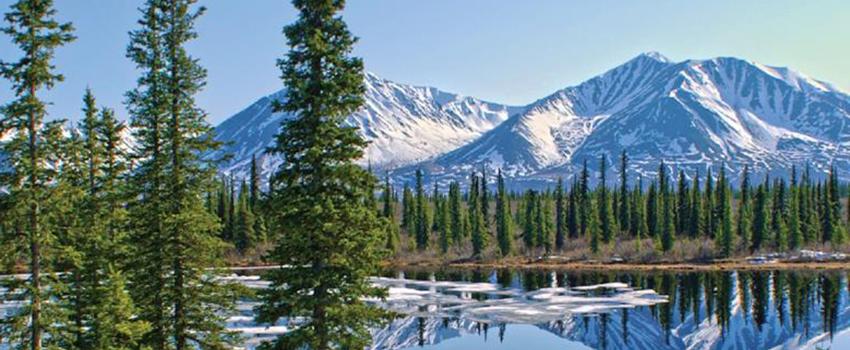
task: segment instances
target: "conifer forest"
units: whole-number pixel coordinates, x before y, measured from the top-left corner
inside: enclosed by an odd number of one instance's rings
[[[0,104],[0,264],[0,349],[67,350],[371,349],[382,329],[405,313],[384,304],[399,299],[394,270],[415,267],[438,270],[419,283],[432,283],[449,267],[485,269],[618,265],[625,266],[746,266],[753,259],[784,259],[806,253],[841,254],[850,252],[850,197],[838,164],[815,171],[809,162],[794,163],[779,177],[755,164],[736,168],[723,161],[707,161],[696,167],[680,167],[661,156],[652,160],[651,171],[635,171],[627,150],[594,153],[573,171],[561,171],[543,186],[527,186],[498,166],[469,165],[463,178],[430,177],[433,167],[415,166],[408,177],[363,164],[370,141],[345,119],[367,106],[364,61],[354,53],[358,40],[341,17],[345,0],[292,0],[298,18],[282,26],[276,65],[284,95],[269,108],[295,117],[281,119],[271,144],[251,154],[247,172],[223,171],[219,166],[230,159],[197,98],[209,80],[203,57],[194,56],[191,43],[205,34],[196,28],[207,9],[196,0],[141,0],[133,30],[127,33],[125,57],[135,68],[133,88],[123,92],[123,109],[100,104],[96,89],[79,90],[79,113],[67,120],[50,114],[48,92],[64,83],[63,66],[56,63],[56,51],[75,44],[78,35],[73,23],[63,22],[52,0],[15,0],[4,11],[2,34],[19,50],[1,55],[0,76],[10,85],[13,98]],[[717,274],[706,280],[630,279],[621,276],[586,280],[614,290],[608,295],[633,292],[628,285],[660,291],[647,305],[667,316],[660,322],[669,332],[673,305],[700,313],[701,290],[728,307],[710,306],[729,327],[731,298],[712,291],[732,292],[731,279]],[[768,277],[785,273],[734,275],[748,286],[756,280],[759,303],[767,303]],[[459,280],[510,286],[513,277],[500,269],[489,278],[478,276]],[[827,304],[836,304],[840,281],[830,278],[820,287],[829,292]],[[249,287],[252,280],[233,271],[256,268],[263,288]],[[565,285],[555,273],[550,287],[545,276],[523,291]],[[243,342],[249,332],[273,334],[249,347]],[[417,314],[420,347],[426,343],[425,317]],[[271,156],[281,160],[268,172],[261,161]],[[256,329],[233,330],[238,322],[254,324]],[[792,305],[814,305],[798,294]],[[489,298],[463,296],[465,305]],[[476,321],[499,326],[503,338],[505,323]],[[675,283],[690,286],[677,291]]]

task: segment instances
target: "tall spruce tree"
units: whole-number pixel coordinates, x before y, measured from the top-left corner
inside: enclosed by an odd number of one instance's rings
[[[741,243],[740,246],[747,247],[749,246],[752,235],[752,207],[750,195],[751,187],[749,169],[748,165],[745,165],[742,175],[742,178],[740,188],[740,198],[738,202],[736,220],[736,234]]]
[[[386,236],[385,247],[390,253],[394,254],[398,252],[400,244],[399,230],[395,215],[395,196],[392,185],[390,183],[389,177],[386,177],[382,197],[382,216],[386,221]]]
[[[406,233],[411,236],[415,235],[417,225],[416,206],[413,193],[407,184],[405,184],[402,194],[402,207],[403,205],[402,224]]]
[[[530,250],[537,245],[538,227],[535,219],[536,217],[537,205],[539,201],[537,199],[538,195],[536,191],[532,190],[527,190],[523,199],[524,205],[524,211],[525,213],[523,221],[523,241],[526,249]]]
[[[46,165],[46,158],[51,156],[46,128],[42,124],[47,114],[46,105],[39,95],[63,80],[63,76],[55,72],[51,61],[57,48],[73,40],[71,23],[60,23],[55,20],[56,13],[51,0],[20,0],[12,4],[5,16],[6,25],[2,30],[23,53],[19,61],[0,63],[0,75],[9,81],[13,97],[1,110],[0,130],[5,135],[11,135],[12,140],[3,143],[4,167],[2,179],[3,199],[7,206],[5,215],[14,223],[15,229],[2,231],[3,260],[10,269],[17,262],[26,261],[29,276],[24,279],[3,279],[2,302],[21,301],[23,306],[4,318],[0,324],[0,338],[18,347],[36,349],[61,347],[64,320],[58,304],[49,301],[58,299],[63,288],[52,276],[54,265],[62,256],[64,248],[58,245],[56,222],[50,222],[51,212],[66,204],[55,191],[56,173]]]
[[[449,216],[449,224],[452,235],[452,241],[454,245],[461,245],[463,238],[467,236],[465,229],[465,223],[466,219],[464,213],[464,209],[462,203],[462,196],[458,182],[451,182],[449,186],[449,194],[448,203],[450,215]]]
[[[583,166],[580,176],[578,191],[578,197],[579,220],[580,234],[584,236],[587,234],[587,228],[589,224],[590,213],[592,204],[591,202],[589,178],[589,173],[587,159],[584,159]]]
[[[601,234],[601,239],[603,243],[609,243],[613,240],[615,232],[617,231],[611,200],[606,180],[607,166],[606,156],[603,154],[600,158],[600,172],[597,204],[599,208],[599,214]]]
[[[753,211],[753,221],[752,236],[750,250],[753,252],[760,250],[768,236],[769,228],[769,221],[768,194],[764,184],[760,184],[756,189],[756,193]]]
[[[356,41],[339,15],[344,6],[344,1],[322,2],[295,0],[293,4],[299,13],[298,20],[283,29],[291,49],[286,57],[278,61],[287,90],[285,102],[275,109],[295,114],[295,118],[283,122],[272,151],[283,156],[284,162],[276,173],[276,188],[271,200],[275,208],[275,228],[284,230],[268,260],[289,267],[275,270],[266,276],[272,286],[263,292],[258,317],[259,322],[273,323],[283,317],[305,319],[301,324],[272,342],[262,345],[264,349],[309,349],[365,348],[371,341],[370,329],[381,321],[383,313],[376,307],[363,301],[363,297],[383,297],[387,292],[370,284],[368,278],[375,273],[382,255],[382,226],[375,210],[367,207],[375,178],[356,164],[367,144],[354,127],[343,126],[344,118],[363,105],[364,81],[362,60],[349,56]]]
[[[487,231],[485,224],[481,201],[482,201],[481,184],[481,178],[474,173],[471,176],[468,208],[472,249],[472,257],[477,259],[481,258],[488,242]]]
[[[207,283],[219,273],[213,269],[222,265],[225,243],[216,237],[221,223],[204,208],[201,198],[213,179],[215,168],[212,162],[201,156],[219,147],[212,137],[212,128],[205,122],[206,114],[195,105],[194,97],[205,85],[206,72],[185,48],[197,35],[194,28],[195,21],[204,13],[204,7],[195,7],[195,0],[150,0],[144,6],[140,29],[131,33],[131,43],[127,53],[142,73],[136,89],[128,93],[128,106],[135,126],[138,143],[136,158],[145,163],[141,171],[135,172],[135,192],[142,203],[133,205],[140,225],[134,231],[135,246],[132,278],[142,318],[152,324],[152,330],[145,339],[145,344],[157,349],[173,348],[179,350],[197,347],[211,348],[228,346],[234,343],[236,337],[225,329],[223,317],[233,306],[236,297],[233,286],[221,283]]]
[[[659,197],[661,201],[661,206],[662,210],[660,222],[661,222],[661,227],[660,246],[662,251],[667,252],[672,250],[675,240],[675,222],[674,207],[673,198],[670,192],[669,180],[665,163],[662,161],[659,167],[658,178],[659,176]]]
[[[632,211],[630,207],[632,203],[629,193],[628,174],[628,157],[626,152],[624,149],[621,154],[619,171],[620,175],[619,206],[618,212],[619,214],[619,228],[621,232],[632,233],[631,222],[632,224],[631,215]]]
[[[497,237],[501,256],[508,256],[512,254],[513,250],[513,224],[511,218],[510,199],[507,192],[504,179],[499,169],[497,178],[496,218],[495,216]]]
[[[252,155],[250,167],[249,179],[250,191],[249,202],[249,206],[252,211],[256,211],[259,200],[260,192],[260,181],[259,166],[257,160],[256,155]]]
[[[578,195],[579,193],[577,180],[576,182],[575,177],[567,198],[568,199],[567,206],[567,222],[566,224],[569,239],[575,239],[579,237],[580,224],[579,213]]]
[[[699,170],[697,170],[694,177],[694,182],[691,191],[691,212],[689,216],[689,231],[691,238],[697,238],[703,231],[703,226],[704,222],[702,218],[702,210],[703,206],[702,201],[702,196],[700,182],[700,175]]]
[[[691,208],[689,187],[684,170],[680,170],[677,182],[676,207],[676,230],[677,234],[682,235],[689,231],[690,217]]]
[[[722,256],[726,257],[731,256],[733,249],[733,245],[734,239],[732,230],[731,197],[731,190],[726,177],[725,165],[721,166],[719,178],[717,185],[717,219],[717,232],[715,236],[716,245],[719,249]]]
[[[563,179],[559,176],[555,191],[555,220],[556,224],[555,235],[555,245],[556,249],[560,250],[563,248],[565,241],[567,226],[567,201],[563,184]]]
[[[415,175],[416,176],[415,191],[415,232],[416,246],[418,250],[422,251],[428,248],[429,242],[429,236],[430,228],[428,224],[426,208],[428,204],[424,188],[422,171],[418,168]]]

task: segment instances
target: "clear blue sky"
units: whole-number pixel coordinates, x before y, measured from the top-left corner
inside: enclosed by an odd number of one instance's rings
[[[701,1],[665,0],[597,0],[593,1],[553,0],[349,0],[344,17],[360,40],[355,53],[365,58],[367,69],[379,75],[400,82],[434,86],[447,90],[503,103],[524,104],[602,72],[644,51],[658,51],[674,60],[733,55],[771,65],[787,66],[850,91],[850,0],[723,0]],[[199,105],[209,112],[211,122],[216,124],[262,96],[282,88],[274,62],[287,50],[280,29],[296,17],[288,0],[200,0],[209,12],[198,22],[199,39],[191,45],[191,51],[209,71],[208,87],[198,97]],[[52,103],[51,118],[78,118],[83,89],[92,86],[101,104],[117,108],[123,115],[123,94],[134,85],[136,72],[124,55],[129,30],[134,28],[141,0],[55,0],[61,19],[74,22],[79,40],[58,51],[56,64],[67,80],[46,96]],[[0,40],[0,60],[17,59],[18,51],[5,38]],[[0,82],[0,103],[11,98],[8,82]],[[13,0],[0,0],[0,11],[5,12]]]

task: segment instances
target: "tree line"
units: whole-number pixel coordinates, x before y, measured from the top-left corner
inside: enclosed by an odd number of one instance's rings
[[[606,156],[600,156],[597,174],[592,175],[586,160],[580,172],[568,184],[560,177],[553,189],[537,190],[530,189],[520,193],[508,191],[501,171],[497,171],[495,191],[491,194],[485,170],[471,173],[467,192],[461,193],[459,181],[452,181],[445,192],[435,183],[430,194],[425,191],[422,171],[417,171],[414,186],[404,185],[400,200],[387,179],[383,191],[383,215],[398,224],[398,230],[389,232],[385,247],[403,256],[404,250],[433,251],[446,255],[454,246],[457,252],[467,252],[477,259],[490,252],[489,257],[536,254],[551,255],[565,250],[571,241],[583,242],[593,255],[609,247],[629,241],[651,240],[657,252],[669,252],[675,248],[678,240],[713,241],[713,257],[726,257],[763,251],[784,252],[814,246],[841,248],[847,241],[849,215],[843,215],[838,174],[833,166],[825,179],[815,180],[808,165],[800,172],[793,166],[786,178],[771,179],[768,175],[756,184],[747,165],[743,169],[738,186],[733,187],[723,165],[716,176],[709,167],[706,173],[680,171],[674,175],[662,160],[654,178],[629,178],[629,156],[622,152],[617,170],[611,170]],[[400,247],[399,231],[415,238],[415,245]],[[615,172],[618,185],[610,186],[609,178]],[[596,177],[596,186],[592,185],[591,176]],[[396,214],[395,205],[402,206]],[[430,246],[436,240],[438,247]]]

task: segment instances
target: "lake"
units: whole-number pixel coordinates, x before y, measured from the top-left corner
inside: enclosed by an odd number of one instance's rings
[[[388,271],[373,281],[390,289],[390,298],[376,303],[401,315],[385,327],[374,331],[373,349],[594,349],[850,349],[850,288],[847,271],[763,271],[667,272],[504,270],[439,269],[426,270]],[[253,302],[244,302],[239,304],[240,314],[229,319],[229,327],[246,335],[246,348],[252,348],[261,341],[286,331],[286,321],[270,327],[255,324],[251,321]],[[257,289],[266,285],[255,276],[239,276],[239,280]]]

